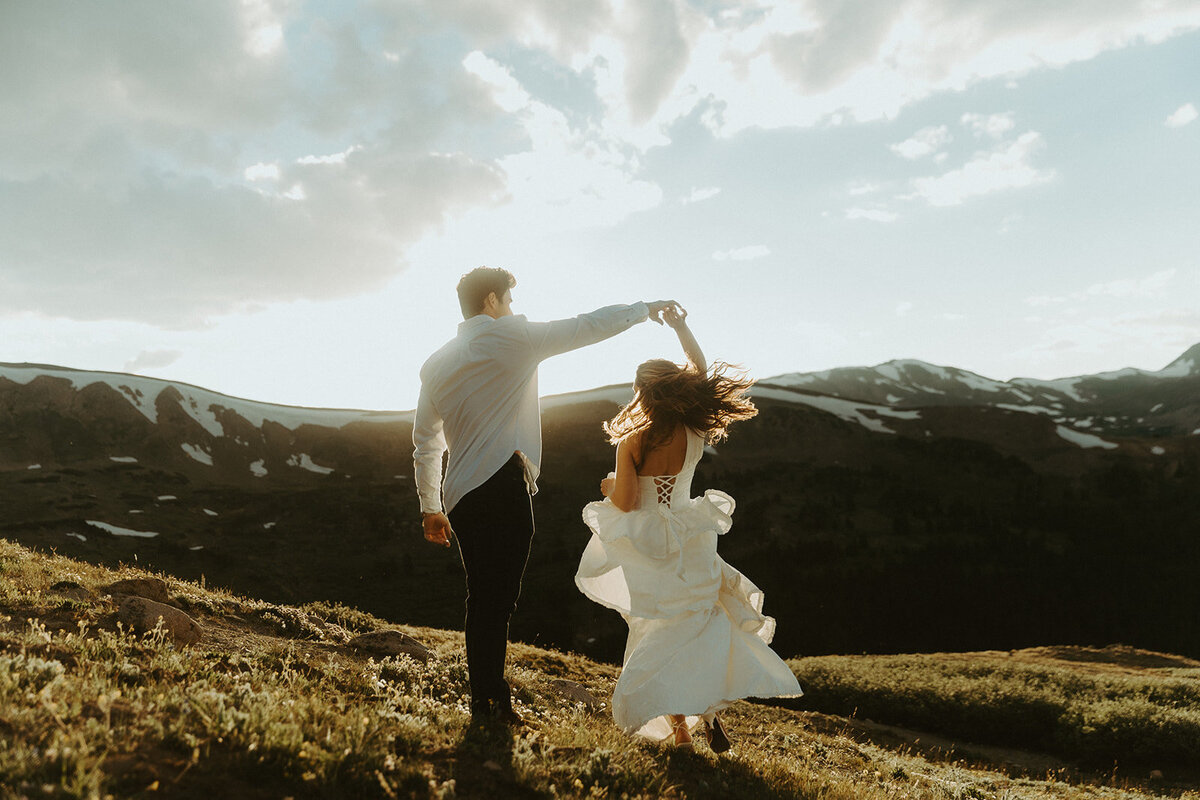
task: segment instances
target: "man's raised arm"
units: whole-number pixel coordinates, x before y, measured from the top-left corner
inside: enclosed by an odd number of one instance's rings
[[[624,305],[608,306],[576,317],[548,322],[527,323],[531,347],[539,360],[605,340],[649,318],[662,325],[662,311],[678,305],[675,301],[653,301]]]

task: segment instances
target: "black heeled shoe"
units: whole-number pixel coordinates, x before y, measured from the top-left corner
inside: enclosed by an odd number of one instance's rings
[[[711,751],[717,754],[727,752],[732,746],[723,725],[718,717],[714,716],[711,722],[706,722],[705,729],[705,736]]]

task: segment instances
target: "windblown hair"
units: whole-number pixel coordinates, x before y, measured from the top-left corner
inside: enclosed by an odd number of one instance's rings
[[[487,297],[494,291],[498,298],[502,298],[507,290],[516,286],[516,279],[510,272],[502,268],[492,268],[480,266],[461,276],[456,288],[464,320],[482,313]]]
[[[691,367],[683,367],[665,359],[653,359],[638,366],[634,382],[635,395],[631,402],[603,426],[611,443],[615,444],[635,436],[640,436],[641,461],[654,448],[667,442],[679,424],[685,425],[704,437],[707,443],[712,444],[726,437],[728,428],[733,422],[748,419],[756,415],[757,409],[745,394],[754,381],[727,363],[717,361],[707,372]]]

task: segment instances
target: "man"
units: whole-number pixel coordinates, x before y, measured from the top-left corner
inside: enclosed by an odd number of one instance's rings
[[[522,315],[514,317],[511,308],[515,278],[504,269],[480,267],[463,276],[457,288],[464,319],[455,337],[433,354],[421,368],[422,384],[413,427],[415,477],[422,510],[424,536],[428,541],[449,547],[451,535],[457,538],[467,582],[465,633],[473,718],[485,717],[519,725],[503,675],[510,615],[515,609],[534,531],[531,495],[535,493],[541,458],[541,431],[537,379],[538,364],[546,358],[607,339],[650,317],[662,325],[661,313],[675,301],[640,302],[630,306],[609,306],[577,317],[545,323],[530,322]],[[448,448],[450,459],[442,482],[442,455]]]

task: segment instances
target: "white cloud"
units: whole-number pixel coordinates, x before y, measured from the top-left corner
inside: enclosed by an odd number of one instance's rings
[[[139,373],[164,368],[178,361],[184,355],[178,350],[143,350],[133,359],[125,364],[123,372]]]
[[[270,180],[277,181],[281,175],[278,164],[257,163],[245,169],[243,174],[246,180],[252,182],[262,180]]]
[[[301,165],[324,164],[344,164],[348,156],[361,148],[357,145],[353,145],[348,148],[340,152],[321,156],[315,155],[310,155],[304,156],[296,160],[296,163]]]
[[[682,199],[683,204],[689,204],[703,201],[709,199],[718,195],[721,190],[716,187],[706,187],[692,190],[689,195]]]
[[[937,92],[960,90],[981,81],[1086,60],[1103,51],[1164,39],[1200,25],[1195,0],[1160,0],[1150,12],[1141,3],[962,3],[949,0],[870,0],[863,2],[763,0],[737,5],[657,0],[574,0],[570,5],[539,0],[419,1],[355,5],[352,13],[277,0],[212,0],[180,10],[164,4],[63,6],[49,3],[8,4],[5,29],[17,31],[0,53],[0,266],[5,278],[0,314],[27,309],[78,319],[133,319],[180,327],[265,303],[356,294],[381,285],[399,273],[413,244],[465,215],[499,208],[491,231],[501,236],[535,220],[540,233],[612,224],[662,203],[662,190],[643,176],[649,148],[668,143],[678,120],[692,116],[721,137],[755,129],[894,118],[902,109]],[[1032,168],[1019,150],[1001,150],[918,185],[934,205],[1045,179],[1051,174]],[[521,58],[545,67],[545,84],[574,86],[570,106],[519,69]],[[889,212],[861,208],[858,218],[882,220]]]
[[[269,2],[265,0],[242,0],[241,6],[243,35],[243,47],[248,54],[260,58],[269,57],[281,48],[284,40],[282,23]]]
[[[874,193],[880,190],[881,187],[877,184],[869,182],[861,181],[850,184],[846,192],[852,196],[859,196]]]
[[[1174,307],[1150,312],[1134,311],[1111,314],[1088,315],[1050,321],[1038,320],[1039,335],[1036,341],[1012,354],[1015,363],[1031,365],[1070,363],[1074,365],[1071,374],[1110,370],[1130,366],[1154,370],[1162,367],[1200,340],[1200,314],[1194,309]]]
[[[965,113],[960,119],[961,124],[970,129],[977,137],[986,136],[993,139],[1000,139],[1015,127],[1015,121],[1013,112],[986,115],[975,113]]]
[[[1196,120],[1200,115],[1195,105],[1191,103],[1187,103],[1177,109],[1166,119],[1164,123],[1167,127],[1176,128],[1185,126]]]
[[[935,206],[959,205],[969,198],[1006,190],[1028,187],[1049,181],[1054,175],[1053,170],[1038,169],[1031,162],[1033,156],[1043,145],[1040,133],[1029,131],[1001,149],[978,155],[961,167],[938,176],[917,179],[914,183],[915,194]]]
[[[947,127],[943,126],[927,127],[917,131],[913,136],[906,140],[897,144],[890,145],[889,149],[906,159],[916,159],[935,153],[953,139]]]
[[[885,210],[877,209],[849,208],[845,212],[845,218],[849,220],[856,220],[860,219],[887,223],[892,222],[899,218],[897,213]]]
[[[771,252],[768,247],[761,245],[751,245],[725,251],[713,252],[712,259],[719,261],[731,260],[736,261],[745,261],[758,259],[768,256]]]
[[[1173,282],[1179,271],[1173,267],[1141,278],[1127,278],[1092,284],[1081,290],[1059,295],[1035,295],[1027,297],[1024,302],[1028,305],[1038,307],[1059,306],[1069,303],[1078,303],[1098,298],[1134,299],[1162,298],[1167,296],[1167,289]]]
[[[450,126],[471,127],[508,145],[495,108],[456,61],[445,71],[441,53],[409,48],[399,64],[372,54],[366,29],[380,22],[367,11],[347,25],[308,24],[293,42],[286,22],[304,11],[299,6],[214,0],[181,12],[158,4],[121,9],[30,4],[5,10],[6,24],[24,32],[0,49],[0,115],[11,122],[0,129],[0,262],[6,285],[0,296],[0,313],[34,309],[46,315],[79,319],[132,319],[173,327],[201,325],[206,318],[275,301],[350,295],[381,285],[403,268],[405,248],[464,209],[496,202],[502,195],[505,176],[496,168],[495,151],[473,155],[438,137]],[[337,168],[301,157],[313,153],[348,153]]]
[[[1139,279],[1123,279],[1091,285],[1085,291],[1085,295],[1096,296],[1104,296],[1121,298],[1161,296],[1166,287],[1172,282],[1178,270],[1172,268],[1159,271],[1145,278]]]
[[[850,4],[839,0],[813,0],[800,6],[789,0],[760,0],[758,15],[745,14],[715,31],[722,35],[720,46],[698,44],[693,52],[711,49],[719,52],[729,66],[721,80],[710,83],[724,105],[722,132],[734,132],[753,126],[804,125],[840,114],[853,120],[893,119],[904,107],[937,92],[962,90],[979,81],[1007,76],[1016,77],[1038,70],[1087,60],[1102,52],[1148,41],[1153,43],[1200,26],[1200,7],[1190,0],[1163,0],[1150,11],[1141,3],[1090,3],[1079,0],[1048,5],[1007,0],[985,3],[964,3],[953,0],[872,0]],[[751,84],[764,91],[748,91]]]
[[[575,127],[563,112],[533,98],[504,66],[480,52],[473,52],[463,61],[466,68],[486,81],[495,100],[522,129],[527,142],[518,151],[500,158],[496,163],[506,176],[508,195],[503,213],[508,225],[522,225],[535,218],[542,229],[567,230],[611,225],[636,212],[648,210],[662,203],[662,191],[658,186],[637,178],[638,162],[634,153],[600,129]]]
[[[903,301],[898,303],[894,310],[895,315],[899,317],[905,317],[911,312],[914,307],[914,303],[907,301]]]

